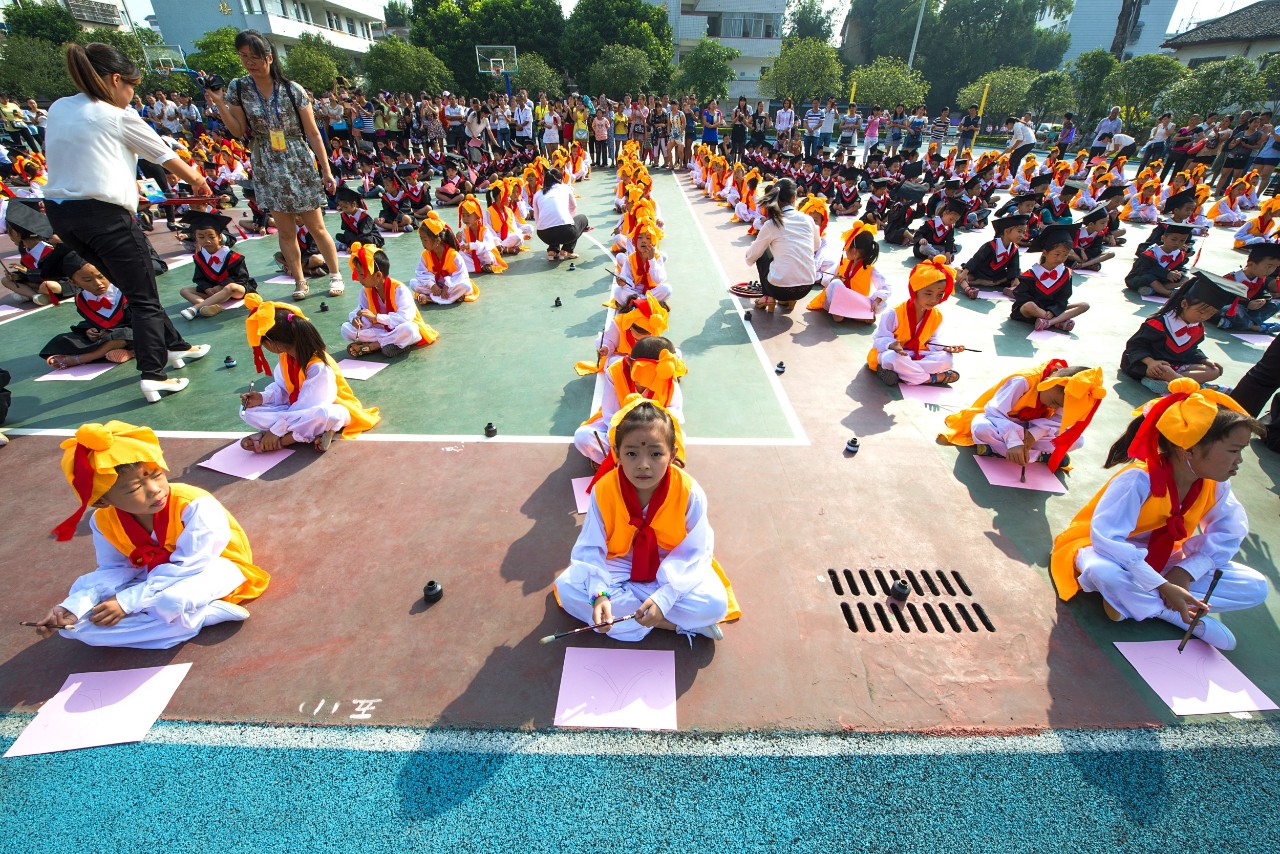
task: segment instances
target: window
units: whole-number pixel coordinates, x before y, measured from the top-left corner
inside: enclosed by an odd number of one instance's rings
[[[243,9],[246,14],[255,14],[255,10],[253,0],[243,0]]]
[[[354,19],[348,16],[346,18],[346,22],[347,32],[352,36],[356,35],[356,31]]]
[[[719,28],[718,37],[731,38],[779,38],[781,31],[781,16],[767,13],[728,13],[718,22]],[[708,35],[712,35],[709,27]]]

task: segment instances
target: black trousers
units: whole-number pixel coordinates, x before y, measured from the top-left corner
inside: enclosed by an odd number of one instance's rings
[[[1168,176],[1183,170],[1190,156],[1187,151],[1176,151],[1170,150],[1161,173],[1161,182],[1167,180]]]
[[[1034,143],[1030,143],[1017,148],[1010,154],[1009,161],[1010,174],[1017,175],[1022,161],[1027,155],[1031,153],[1034,147]]]
[[[583,214],[576,214],[573,224],[566,224],[537,230],[537,235],[540,240],[548,245],[548,251],[559,251],[574,252],[577,241],[588,226],[588,218]]]
[[[1235,387],[1232,396],[1249,414],[1257,417],[1270,399],[1271,405],[1269,416],[1263,420],[1267,424],[1268,432],[1264,442],[1270,449],[1280,451],[1280,397],[1272,398],[1280,385],[1280,338],[1276,338],[1259,360],[1244,376]]]
[[[150,251],[145,235],[128,210],[119,206],[96,200],[79,200],[47,204],[47,215],[54,230],[64,243],[100,269],[121,291],[129,302],[137,364],[143,379],[164,380],[168,351],[190,349],[189,345],[176,330],[168,317],[160,300]]]

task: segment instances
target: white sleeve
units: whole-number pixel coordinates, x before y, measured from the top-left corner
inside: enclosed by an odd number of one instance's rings
[[[126,111],[120,115],[119,126],[126,148],[134,154],[153,163],[160,164],[177,157],[176,152],[166,144],[152,128],[136,114]]]
[[[273,382],[262,391],[263,405],[268,406],[278,406],[288,402],[288,393],[284,382],[282,369],[278,361],[273,373]]]
[[[1146,563],[1147,551],[1146,546],[1136,545],[1129,540],[1130,533],[1135,529],[1142,506],[1150,495],[1150,480],[1145,470],[1134,468],[1117,475],[1105,488],[1095,508],[1090,524],[1091,545],[1098,554],[1127,569],[1141,588],[1148,591],[1155,589],[1165,582],[1163,576]]]
[[[1024,445],[1024,427],[1021,422],[1011,417],[1010,412],[1022,396],[1028,391],[1029,385],[1023,377],[1014,376],[1000,386],[984,408],[983,414],[995,427],[1001,437],[1009,447],[1020,447]]]
[[[674,604],[700,582],[711,569],[711,560],[714,548],[714,535],[707,516],[707,500],[702,488],[696,482],[692,484],[686,516],[686,537],[660,563],[656,580],[661,585],[651,596],[665,615]]]
[[[424,259],[420,257],[415,273],[414,280],[415,289],[429,288],[435,284],[435,276],[427,266]]]
[[[598,592],[610,589],[610,576],[606,567],[607,553],[607,541],[602,517],[593,492],[580,533],[571,553],[570,565],[578,565],[583,568],[582,577],[587,579],[585,593],[589,597]]]
[[[1251,232],[1251,222],[1246,221],[1235,233],[1233,238],[1237,241],[1246,241],[1252,237],[1254,237]]]
[[[1215,501],[1202,519],[1197,533],[1185,540],[1182,546],[1183,559],[1177,564],[1190,574],[1193,579],[1198,579],[1206,573],[1229,563],[1239,550],[1242,542],[1249,532],[1247,516],[1244,509],[1231,490],[1229,482],[1214,483],[1216,490]]]
[[[880,353],[887,351],[896,340],[897,316],[897,311],[886,311],[880,317],[873,335],[872,344],[876,351]]]
[[[401,284],[397,286],[395,294],[397,306],[397,311],[393,313],[378,314],[377,319],[378,323],[386,326],[395,327],[410,321],[415,304],[411,291],[407,286]],[[364,288],[361,288],[361,296],[363,297]],[[335,398],[336,396],[336,378],[335,380]]]
[[[152,606],[160,594],[175,582],[198,574],[208,568],[211,560],[220,556],[230,541],[231,531],[226,511],[212,495],[195,499],[184,510],[182,516],[183,531],[178,537],[169,562],[160,565],[148,573],[144,581],[116,593],[117,600],[126,613],[133,614]]]
[[[774,239],[778,236],[779,228],[776,222],[772,219],[767,219],[760,228],[753,242],[748,246],[745,256],[746,263],[753,264],[759,259],[770,246]]]
[[[357,306],[349,313],[349,321],[354,321],[361,310],[368,309],[369,305],[366,296],[366,291],[363,287],[359,289],[357,300]]]
[[[616,323],[610,321],[606,326],[601,337],[601,347],[607,348],[607,358],[610,358],[617,353],[621,338],[620,332]]]
[[[336,376],[332,368],[327,363],[317,362],[306,369],[306,377],[299,390],[297,400],[288,407],[292,410],[301,410],[321,405],[333,404],[337,398],[337,389]]]
[[[97,569],[76,579],[67,596],[59,605],[82,619],[98,604],[125,589],[129,583],[145,573],[145,569],[136,568],[129,562],[128,557],[122,553],[102,535],[95,516],[91,516],[90,524],[97,565]]]
[[[649,264],[649,277],[653,285],[660,285],[666,283],[667,279],[667,275],[665,269],[665,255],[658,254]]]
[[[885,277],[877,270],[873,267],[871,273],[871,300],[873,304],[878,300],[882,303],[887,303],[891,293],[890,286]]]

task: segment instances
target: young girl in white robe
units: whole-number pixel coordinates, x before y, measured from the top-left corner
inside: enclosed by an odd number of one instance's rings
[[[518,206],[520,181],[514,177],[500,181],[488,190],[488,203],[485,216],[485,223],[495,236],[499,252],[503,254],[517,254],[524,249],[524,242],[531,239],[533,232],[532,227],[521,219]]]
[[[644,219],[638,224],[633,237],[635,248],[626,254],[617,256],[615,276],[611,296],[616,306],[626,305],[635,297],[643,298],[651,292],[659,301],[666,302],[670,298],[671,290],[666,270],[666,256],[658,251],[663,233],[652,220]]]
[[[943,345],[937,341],[937,331],[942,321],[941,312],[935,307],[950,297],[954,287],[955,273],[940,257],[918,263],[913,269],[908,281],[911,297],[892,311],[885,311],[880,317],[868,356],[868,365],[887,386],[905,383],[912,385],[948,385],[959,380],[959,373],[952,369],[953,354],[965,350],[960,346]]]
[[[678,380],[687,374],[687,368],[670,340],[661,336],[647,336],[638,340],[630,355],[613,362],[604,372],[600,408],[574,432],[574,445],[577,450],[597,465],[604,462],[609,439],[608,434],[613,418],[630,395],[638,394],[663,406],[678,424],[684,426],[682,394]]]
[[[821,277],[826,286],[809,303],[808,310],[824,310],[830,312],[837,288],[847,288],[855,291],[868,299],[874,316],[882,311],[890,296],[890,287],[883,275],[874,268],[879,254],[879,245],[876,226],[858,221],[844,235],[844,253],[832,273]],[[832,320],[842,322],[844,317],[832,314]]]
[[[433,303],[447,305],[461,301],[472,302],[478,297],[478,290],[472,282],[454,232],[432,211],[423,220],[418,230],[423,249],[412,286],[418,304]]]
[[[508,268],[500,250],[498,236],[485,223],[483,209],[475,196],[468,194],[459,206],[459,230],[457,234],[459,249],[468,273],[474,275],[484,273],[501,273]]]

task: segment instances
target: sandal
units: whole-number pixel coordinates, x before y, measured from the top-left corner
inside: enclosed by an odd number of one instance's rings
[[[1056,327],[1050,327],[1063,333],[1069,333],[1075,328],[1075,321],[1072,319],[1068,319]]]
[[[940,386],[953,384],[960,378],[958,372],[951,370],[938,373],[931,374],[928,385]]]
[[[117,364],[121,364],[133,359],[135,355],[133,351],[128,349],[119,349],[110,351],[105,355],[105,359],[110,362]]]
[[[901,379],[897,372],[889,368],[882,367],[875,370],[876,377],[887,386],[894,386],[899,384]]]
[[[206,305],[202,305],[197,311],[200,316],[208,318],[214,317],[221,313],[224,309],[223,305],[219,304],[210,304]]]
[[[1042,318],[1036,318],[1034,325],[1035,331],[1042,331],[1048,328],[1050,324],[1048,318]]]
[[[54,355],[47,358],[46,363],[58,370],[64,370],[70,367],[80,365],[81,361],[79,355]]]
[[[309,294],[309,285],[304,281],[296,281],[292,297],[296,301],[301,301],[307,298]]]
[[[313,446],[317,453],[324,453],[329,449],[334,437],[334,430],[327,430],[313,441]]]
[[[347,353],[354,358],[358,358],[374,352],[375,348],[365,342],[353,342],[347,346]]]
[[[753,304],[756,309],[767,309],[770,304],[769,298],[762,296],[756,299],[755,299]]]
[[[261,433],[256,433],[242,438],[239,446],[243,449],[255,453],[263,453],[260,446],[262,435]]]

